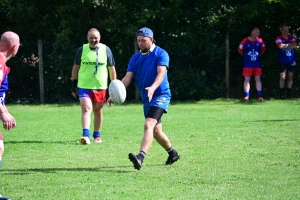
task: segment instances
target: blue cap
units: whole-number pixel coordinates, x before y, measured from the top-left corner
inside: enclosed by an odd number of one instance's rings
[[[153,34],[152,30],[146,27],[144,27],[140,29],[137,31],[137,36],[141,36],[153,38]]]

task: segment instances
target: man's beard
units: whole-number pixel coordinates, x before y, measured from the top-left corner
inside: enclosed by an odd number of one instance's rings
[[[141,50],[142,53],[146,53],[149,52],[149,49],[145,49]]]

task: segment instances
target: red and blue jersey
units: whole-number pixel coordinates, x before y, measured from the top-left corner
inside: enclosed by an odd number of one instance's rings
[[[248,36],[241,41],[241,42],[238,49],[239,52],[243,52],[244,60],[244,68],[260,68],[261,66],[261,62],[260,58],[261,52],[265,51],[266,49],[265,45],[262,39],[260,38],[258,38],[254,40],[250,40]]]
[[[282,64],[291,64],[295,62],[294,51],[293,49],[279,49],[279,63]],[[276,44],[278,47],[282,44],[289,44],[289,43],[293,44],[297,44],[297,42],[293,35],[288,35],[288,37],[284,37],[281,35],[276,38]]]
[[[2,56],[0,54],[0,102],[3,106],[4,105],[5,99],[5,93],[8,89],[8,78],[9,68],[7,67],[5,62]]]

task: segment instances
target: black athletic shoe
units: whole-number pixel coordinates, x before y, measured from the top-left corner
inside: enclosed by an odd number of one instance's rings
[[[134,168],[138,170],[140,170],[142,165],[142,161],[140,160],[138,156],[134,155],[133,153],[129,153],[129,155],[128,155],[131,162],[134,164]]]
[[[165,164],[166,165],[170,165],[177,161],[179,158],[180,160],[180,155],[175,151],[176,152],[172,155],[169,155],[169,156]]]

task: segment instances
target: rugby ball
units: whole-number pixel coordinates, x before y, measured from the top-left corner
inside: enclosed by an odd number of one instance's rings
[[[112,81],[111,82],[109,85],[109,95],[114,104],[121,104],[125,101],[126,97],[126,89],[124,85],[120,80],[116,79]]]

